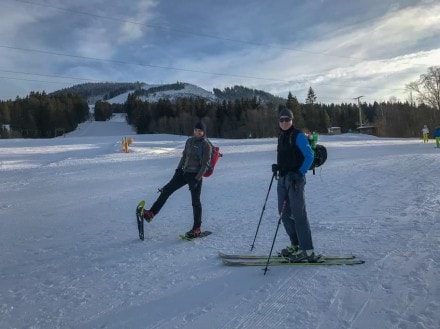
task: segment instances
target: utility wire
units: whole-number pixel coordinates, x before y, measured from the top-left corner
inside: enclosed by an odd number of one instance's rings
[[[62,76],[53,75],[43,74],[34,73],[26,72],[15,71],[7,70],[0,69],[0,72],[11,73],[15,74],[32,75],[45,77],[49,77],[66,79],[77,80],[86,81],[99,82],[100,80],[85,78],[76,77]]]
[[[305,50],[303,49],[296,49],[288,47],[277,46],[245,40],[240,40],[216,35],[200,33],[157,25],[142,23],[120,18],[101,15],[60,7],[23,0],[14,0],[18,2],[54,9],[61,11],[97,18],[120,22],[125,23],[152,28],[158,30],[169,31],[182,34],[186,34],[201,37],[215,39],[225,41],[250,45],[260,47],[298,52],[329,57],[355,60],[356,61],[365,61],[365,58],[330,54],[322,52]],[[393,60],[387,59],[376,59],[376,61],[385,62],[390,62]],[[417,63],[412,63],[410,64],[424,66],[427,64]],[[370,19],[365,21],[372,20]]]
[[[164,66],[151,64],[137,63],[119,60],[106,59],[76,55],[69,54],[56,52],[25,48],[0,45],[0,48],[32,52],[47,54],[66,57],[97,61],[128,65],[135,65],[143,67],[156,68],[172,70],[213,75],[225,76],[236,77],[240,78],[261,80],[281,82],[293,82],[286,80],[273,78],[269,78],[250,76],[239,75],[231,74],[216,72],[211,72],[199,70],[179,68],[170,66]]]
[[[32,79],[18,78],[12,77],[8,77],[0,76],[0,79],[13,80],[25,81],[32,82],[47,83],[60,84],[64,84],[68,85],[72,84],[72,83],[56,81],[47,81]]]
[[[110,20],[157,29],[157,30],[170,31],[177,33],[186,34],[225,41],[262,47],[292,51],[324,56],[348,59],[359,61],[363,61],[366,59],[347,56],[333,55],[322,52],[310,51],[278,46],[274,46],[266,44],[249,41],[235,39],[214,35],[193,32],[157,25],[141,23],[124,19],[95,14],[87,12],[74,10],[60,7],[23,0],[16,0],[14,1],[37,6],[44,7],[66,12],[97,18]],[[169,66],[165,66],[141,63],[135,63],[119,60],[114,60],[90,57],[40,50],[0,45],[0,48],[11,49],[32,52],[89,60],[106,62],[120,64],[163,69],[205,74],[211,75],[226,76],[239,78],[280,82],[292,84],[312,84],[309,80],[305,79],[295,81],[282,79],[258,77],[223,73],[181,68]],[[86,81],[100,81],[94,79],[71,77],[64,77],[52,75],[38,74],[23,72],[19,72],[0,70],[5,72],[40,76],[61,78]],[[326,85],[344,87],[352,87],[352,85],[348,85],[329,83],[318,83],[312,85]],[[46,82],[36,80],[4,77],[0,77],[3,79],[11,79],[29,81]],[[405,90],[404,88],[380,88],[387,90],[400,91]],[[372,87],[358,87],[358,88],[375,90],[379,89]],[[389,62],[392,60],[385,60],[377,59],[378,62]],[[414,65],[425,65],[427,64],[411,63]]]
[[[303,50],[265,44],[251,41],[241,40],[214,35],[193,32],[185,30],[181,30],[173,28],[157,25],[142,23],[124,19],[95,14],[87,12],[74,10],[50,5],[46,4],[36,3],[31,1],[19,0],[14,0],[17,2],[25,3],[48,8],[55,9],[61,11],[73,13],[87,16],[115,21],[125,23],[152,28],[159,30],[169,31],[182,34],[194,35],[195,36],[215,39],[225,41],[250,45],[261,47],[285,50],[325,56],[349,59],[353,59],[358,61],[362,61],[366,59],[346,56],[326,54],[326,53]]]
[[[0,48],[40,53],[66,57],[76,58],[80,59],[98,61],[120,64],[142,66],[140,67],[156,68],[172,70],[211,75],[234,77],[238,78],[258,80],[267,81],[282,82],[292,84],[304,84],[306,83],[311,84],[309,80],[305,79],[299,80],[288,80],[282,79],[251,76],[239,75],[216,72],[211,72],[199,70],[188,69],[178,68],[170,66],[164,66],[149,64],[138,63],[130,62],[119,60],[115,60],[91,57],[76,55],[47,51],[0,45]],[[330,83],[322,83],[318,82],[312,84],[316,85],[326,85],[344,87],[351,87],[354,85],[349,85]],[[400,91],[405,90],[402,88],[380,88],[384,90],[389,90]],[[357,87],[367,89],[376,90],[379,88],[371,87]],[[82,78],[71,78],[74,79],[80,79]],[[84,80],[90,80],[88,79],[82,79]]]

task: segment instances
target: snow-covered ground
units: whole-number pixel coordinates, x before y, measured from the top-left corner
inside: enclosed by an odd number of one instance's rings
[[[185,187],[175,193],[152,223],[146,225],[145,242],[138,239],[134,213],[137,202],[145,198],[150,205],[158,195],[156,190],[169,180],[178,162],[186,137],[167,135],[135,135],[122,120],[116,118],[105,123],[87,122],[79,130],[64,137],[46,140],[0,140],[0,328],[275,328],[440,328],[440,255],[440,200],[439,149],[415,139],[387,139],[361,135],[321,136],[321,142],[328,147],[329,158],[314,176],[308,173],[306,189],[308,210],[316,251],[329,254],[353,253],[366,260],[364,265],[329,267],[273,267],[265,276],[260,268],[232,268],[222,265],[217,252],[249,252],[271,177],[271,165],[274,161],[276,139],[229,140],[213,139],[224,153],[213,176],[205,180],[201,198],[204,206],[203,228],[214,232],[210,237],[190,242],[180,240],[177,236],[192,227],[192,213],[189,191]],[[256,242],[256,253],[268,254],[278,221],[275,186],[273,186]],[[274,247],[278,251],[289,243],[282,226]],[[121,153],[122,136],[135,138],[129,154]]]

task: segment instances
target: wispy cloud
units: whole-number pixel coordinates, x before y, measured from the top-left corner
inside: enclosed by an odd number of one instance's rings
[[[303,100],[309,86],[313,87],[320,101],[343,101],[362,93],[366,100],[387,99],[393,95],[404,101],[404,84],[416,79],[430,66],[437,65],[440,52],[440,5],[435,1],[411,1],[390,5],[379,0],[365,2],[328,1],[299,3],[283,0],[272,3],[248,1],[222,2],[197,0],[171,3],[157,0],[143,0],[127,3],[112,1],[77,1],[73,6],[61,1],[48,4],[39,0],[25,1],[5,0],[0,17],[0,77],[3,87],[0,93],[0,98],[13,98],[17,95],[25,96],[31,90],[56,90],[79,81],[65,78],[51,79],[47,75],[82,77],[86,80],[121,81],[144,81],[148,83],[170,83],[178,80],[196,84],[206,89],[221,88],[238,84],[271,92],[285,97],[290,90]],[[15,73],[11,71],[30,73],[34,76]]]

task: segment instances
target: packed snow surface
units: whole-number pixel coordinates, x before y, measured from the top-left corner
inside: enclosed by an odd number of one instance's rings
[[[254,237],[271,177],[271,165],[276,159],[276,138],[239,140],[211,139],[223,152],[213,176],[204,180],[202,193],[203,213],[203,228],[214,232],[209,237],[189,242],[177,238],[192,227],[192,211],[189,190],[185,187],[175,193],[151,223],[145,225],[145,241],[139,241],[135,219],[135,206],[144,198],[149,206],[158,197],[157,190],[170,179],[178,163],[187,136],[159,135],[136,135],[119,116],[107,122],[86,122],[76,132],[54,139],[0,139],[0,328],[197,328],[316,328],[440,328],[440,255],[440,200],[439,149],[418,139],[391,139],[360,135],[320,136],[320,142],[328,148],[329,159],[315,174],[307,174],[306,201],[316,252],[328,254],[354,254],[366,261],[364,265],[324,267],[272,267],[266,274],[258,267],[235,268],[223,266],[217,252],[248,253]],[[268,254],[278,222],[275,183],[272,187],[256,241],[254,254]],[[280,250],[290,242],[281,226],[275,244],[275,250]],[[132,137],[134,141],[128,154],[121,151],[121,137]]]

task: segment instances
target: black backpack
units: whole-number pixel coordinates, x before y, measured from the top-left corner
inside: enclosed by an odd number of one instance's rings
[[[309,169],[313,171],[313,174],[315,174],[315,168],[319,167],[324,164],[327,158],[327,150],[324,146],[320,144],[316,144],[314,148],[313,145],[311,138],[306,138],[309,142],[309,144],[312,149],[314,153],[314,160]],[[289,140],[290,144],[294,143],[292,139],[293,136],[291,135]],[[294,134],[295,138],[296,138],[297,134]],[[297,130],[298,133],[302,131],[298,130]]]
[[[311,148],[314,152],[314,160],[312,164],[309,169],[313,171],[313,174],[315,174],[315,168],[319,167],[324,164],[327,158],[327,150],[323,145],[317,144],[316,144],[315,148]]]

